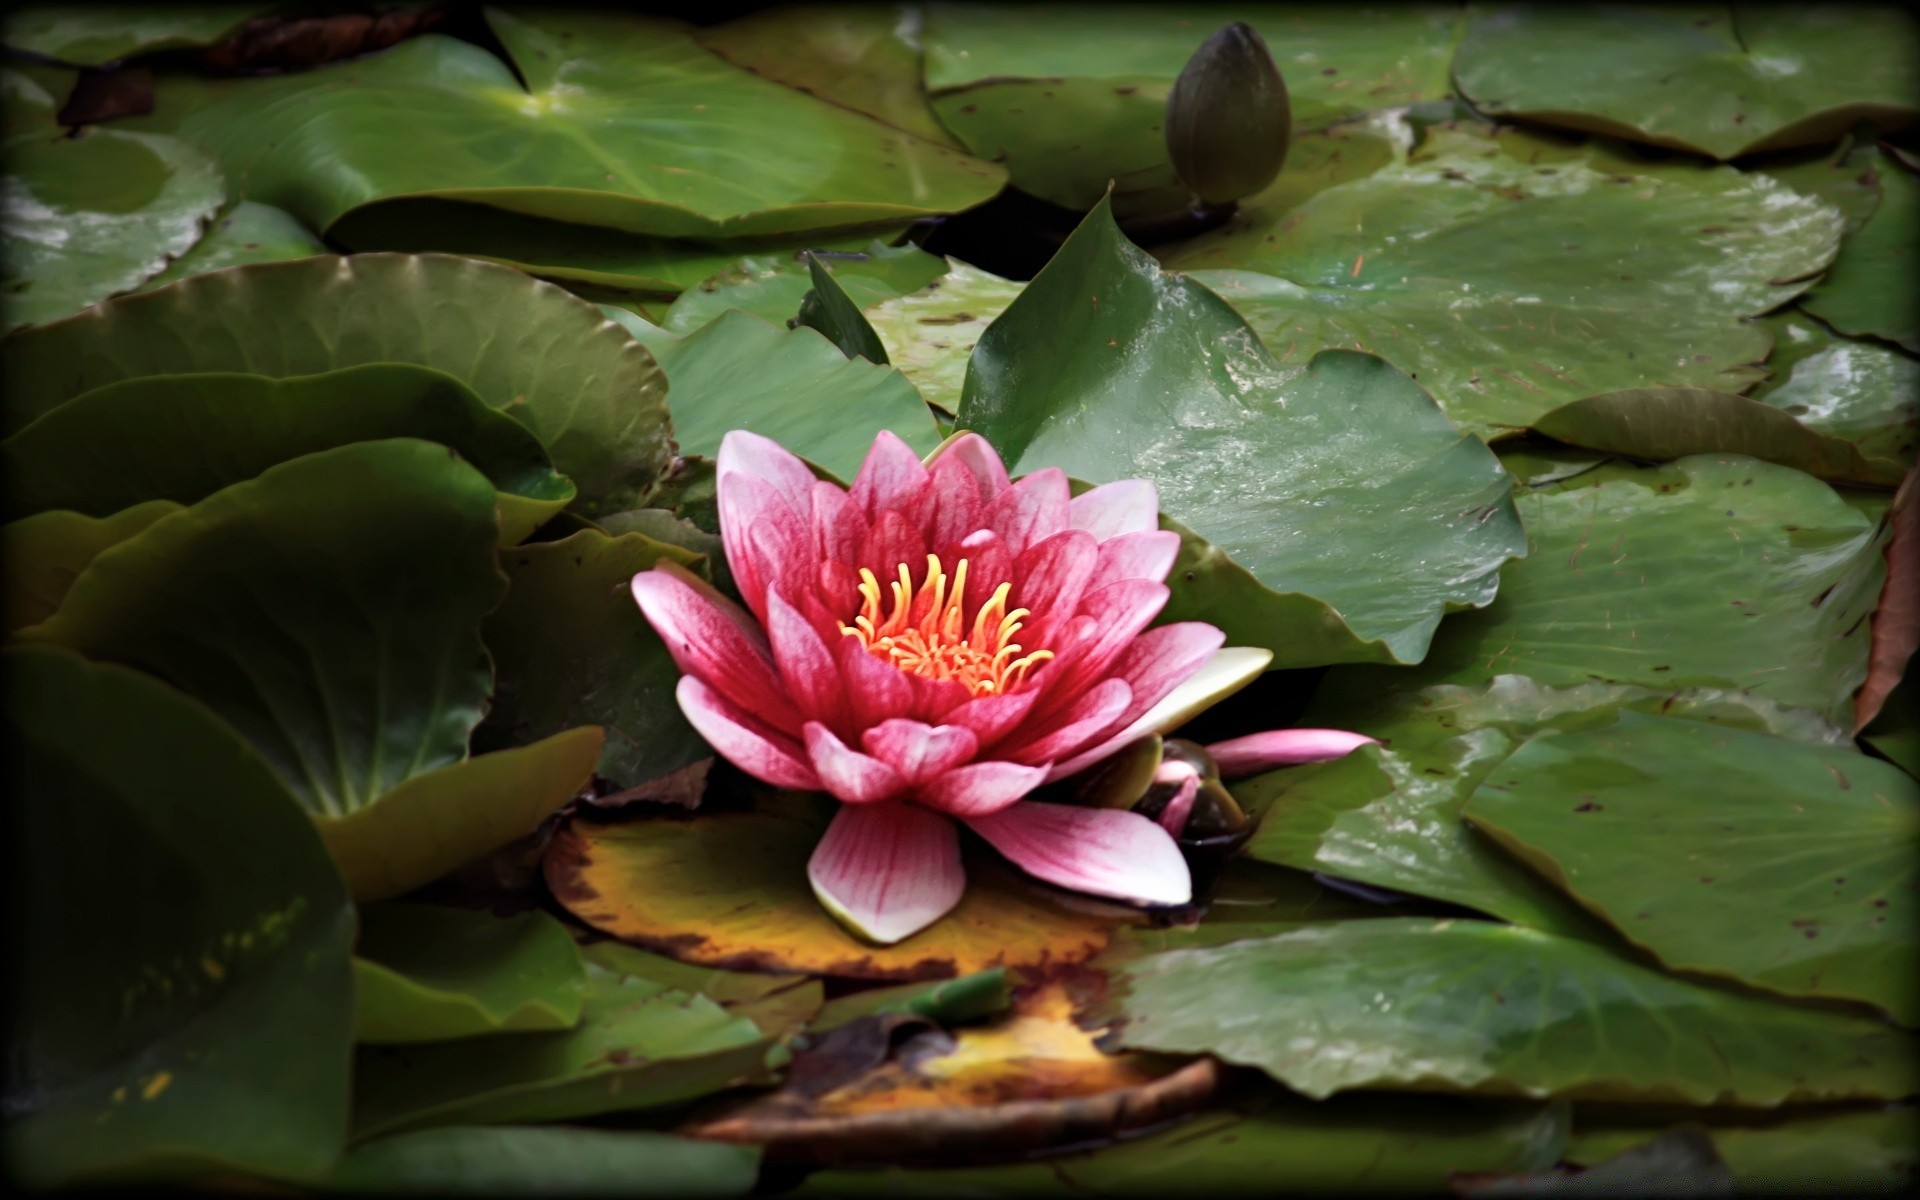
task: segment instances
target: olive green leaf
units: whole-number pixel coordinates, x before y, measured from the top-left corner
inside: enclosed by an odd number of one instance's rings
[[[354,996],[349,959],[355,922],[343,885],[306,819],[271,769],[207,709],[150,677],[50,648],[5,652],[5,721],[13,946],[8,1031],[8,1120],[4,1140],[11,1175],[27,1187],[159,1180],[235,1171],[286,1179],[310,1179],[328,1170],[346,1133]]]
[[[1009,982],[1004,968],[996,967],[957,978],[867,989],[837,998],[826,1005],[808,1028],[821,1033],[867,1015],[906,1013],[924,1017],[946,1026],[977,1020],[1007,1010],[1012,1000]]]
[[[145,282],[194,245],[225,199],[225,183],[215,162],[199,147],[162,134],[89,127],[70,137],[53,121],[52,98],[25,76],[8,70],[0,78],[9,114],[7,135],[0,143],[6,164],[0,195],[0,330],[62,318]],[[44,119],[26,119],[44,111]]]
[[[1698,1115],[1714,1145],[1745,1191],[1765,1193],[1789,1189],[1823,1194],[1897,1192],[1913,1177],[1920,1138],[1920,1108],[1906,1105],[1867,1109],[1809,1110],[1778,1114],[1738,1112],[1721,1116],[1709,1110]],[[1599,1162],[1661,1134],[1664,1124],[1643,1119],[1627,1124],[1600,1108],[1590,1120],[1581,1108],[1565,1151],[1565,1160],[1583,1165]]]
[[[676,991],[640,977],[615,975],[590,965],[581,1023],[571,1031],[502,1034],[488,1039],[482,1052],[462,1041],[360,1049],[355,1070],[354,1133],[356,1140],[425,1126],[553,1121],[675,1103],[748,1081],[763,1074],[771,1045],[751,1020],[731,1015],[709,999]]]
[[[628,585],[634,575],[663,561],[695,566],[699,556],[633,531],[615,536],[585,529],[558,541],[525,545],[503,553],[500,562],[510,581],[505,601],[484,621],[483,634],[495,661],[498,680],[491,710],[475,735],[476,747],[516,745],[585,723],[604,727],[607,739],[594,770],[618,784],[637,785],[708,756],[712,753],[683,717],[673,696],[680,672],[631,597]]]
[[[1634,167],[1596,147],[1569,158],[1526,139],[1435,128],[1407,161],[1316,193],[1298,206],[1168,258],[1234,304],[1282,362],[1302,362],[1326,346],[1351,346],[1382,354],[1429,389],[1456,424],[1487,437],[1510,433],[1564,402],[1609,391],[1651,386],[1687,386],[1739,392],[1760,378],[1768,341],[1763,331],[1739,319],[1773,309],[1796,296],[1837,251],[1843,216],[1827,202],[1796,193],[1770,176],[1682,164]]]
[[[674,333],[691,333],[730,308],[740,308],[770,321],[783,321],[792,317],[813,285],[810,266],[803,254],[754,254],[738,259],[682,293],[668,308],[660,324]],[[892,298],[923,289],[950,269],[946,260],[910,244],[893,248],[875,239],[845,250],[821,249],[813,254],[830,268],[835,281],[859,309],[865,309]]]
[[[758,1180],[759,1147],[683,1138],[646,1130],[603,1130],[562,1126],[504,1127],[475,1125],[430,1129],[380,1138],[354,1147],[317,1187],[325,1192],[390,1196],[486,1196],[552,1193],[581,1196],[681,1198],[745,1196]]]
[[[1356,1087],[1395,1087],[1628,1101],[1771,1106],[1785,1101],[1890,1098],[1910,1094],[1917,1082],[1914,1039],[1877,1017],[1802,1007],[1674,978],[1584,941],[1478,920],[1388,919],[1334,922],[1212,947],[1165,951],[1123,964],[1111,976],[1121,1041],[1132,1048],[1216,1055],[1230,1062],[1258,1067],[1294,1090],[1316,1099]]]
[[[1784,410],[1809,430],[1853,443],[1865,457],[1912,465],[1920,442],[1920,361],[1878,341],[1843,338],[1795,308],[1762,319],[1775,341],[1769,363],[1774,375],[1751,393],[1752,398]]]
[[[430,32],[383,52],[309,71],[241,80],[170,76],[157,87],[157,111],[134,125],[181,133],[209,147],[251,198],[285,208],[322,232],[359,205],[405,196],[474,201],[526,215],[657,236],[713,239],[875,225],[965,209],[986,200],[1003,185],[1003,170],[744,71],[703,49],[678,22],[613,12],[487,9],[485,18],[513,65],[469,42]],[[824,165],[795,172],[794,162]]]
[[[285,211],[251,201],[239,201],[214,219],[198,242],[136,290],[146,291],[165,286],[190,276],[246,264],[289,260],[329,253],[325,243]]]
[[[495,1033],[573,1028],[580,1018],[587,976],[570,934],[558,921],[537,910],[499,919],[485,912],[417,904],[386,903],[363,906],[355,963],[358,986],[357,1042],[398,1043],[448,1040]]]
[[[361,441],[407,436],[444,444],[489,477],[514,520],[502,519],[502,542],[516,543],[574,498],[574,487],[548,465],[546,451],[527,427],[485,404],[463,382],[428,367],[391,363],[370,363],[309,376],[279,378],[232,373],[147,376],[102,386],[63,403],[0,442],[0,467],[10,482],[3,511],[14,516],[60,507],[99,517],[156,499],[191,504],[292,457]]]
[[[946,272],[917,289],[868,307],[865,314],[887,350],[890,363],[908,379],[928,402],[949,414],[958,408],[972,351],[986,329],[1024,289],[1024,284],[1004,279],[956,261]]]
[[[701,966],[653,953],[619,941],[605,940],[582,946],[581,955],[589,962],[614,974],[638,976],[681,992],[705,996],[735,1015],[751,1019],[766,1036],[783,1039],[801,1031],[821,1011],[825,996],[820,980],[797,974],[730,970]]]
[[[47,512],[0,525],[0,586],[4,587],[4,627],[7,634],[45,620],[57,610],[76,576],[102,551],[137,534],[162,517],[181,510],[181,505],[168,501],[153,501],[98,518],[71,511]]]
[[[587,302],[505,267],[447,256],[374,254],[251,265],[194,277],[154,292],[124,297],[68,320],[12,334],[1,343],[12,371],[0,421],[0,432],[8,435],[67,399],[106,384],[143,376],[208,372],[242,372],[278,377],[315,374],[364,363],[401,362],[436,368],[468,384],[481,399],[531,428],[587,500],[611,508],[630,507],[631,492],[649,486],[670,457],[663,377],[647,352]]]
[[[1864,117],[1889,122],[1915,116],[1915,88],[1920,82],[1920,30],[1900,8],[1794,8],[1772,5],[1569,5],[1519,4],[1489,10],[1471,22],[1454,63],[1454,78],[1466,97],[1486,116],[1528,120],[1635,139],[1727,160],[1757,150],[1824,143]]]
[[[1920,251],[1920,178],[1894,155],[1882,151],[1877,168],[1882,196],[1878,208],[1860,231],[1847,239],[1827,275],[1802,302],[1806,309],[1843,334],[1881,337],[1919,353],[1920,347]]]
[[[216,45],[255,16],[271,12],[277,5],[240,4],[134,5],[36,5],[16,7],[6,14],[1,39],[10,48],[81,66],[100,66],[143,54],[166,50],[193,49]]]
[[[1787,995],[1852,999],[1879,1005],[1908,1026],[1920,1021],[1920,784],[1896,768],[1847,748],[1810,746],[1757,733],[1624,711],[1612,725],[1577,732],[1536,734],[1484,777],[1462,810],[1467,820],[1672,969],[1721,976]]]
[[[34,638],[150,671],[211,707],[253,744],[310,812],[335,818],[360,809],[409,778],[462,759],[491,689],[491,670],[479,637],[480,617],[498,603],[506,585],[494,562],[494,491],[484,476],[435,443],[396,439],[355,444],[282,463],[154,523],[143,532],[100,553],[75,580],[58,612],[30,632]]]
[[[1445,610],[1491,601],[1500,563],[1524,549],[1507,476],[1483,444],[1456,431],[1421,388],[1378,358],[1344,351],[1322,353],[1303,369],[1279,366],[1226,303],[1186,278],[1167,274],[1121,235],[1103,202],[982,337],[970,363],[956,424],[987,436],[1017,474],[1052,465],[1091,483],[1144,477],[1157,487],[1161,508],[1190,535],[1170,577],[1176,584],[1166,617],[1206,619],[1226,631],[1230,643],[1271,648],[1278,666],[1308,666],[1340,661],[1418,662]]]
[[[802,299],[792,324],[813,329],[837,347],[849,359],[858,357],[879,365],[887,365],[887,354],[875,331],[862,314],[860,307],[815,255],[806,254],[811,286]]]

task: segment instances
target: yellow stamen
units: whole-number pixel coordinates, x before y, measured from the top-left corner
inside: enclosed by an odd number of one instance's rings
[[[1053,657],[1051,650],[1026,651],[1012,639],[1030,612],[1025,608],[1006,610],[1012,586],[1003,581],[973,615],[970,631],[965,606],[969,560],[959,560],[950,578],[937,555],[928,554],[926,575],[916,594],[908,564],[897,564],[897,579],[889,584],[891,604],[884,606],[879,580],[870,569],[862,568],[857,588],[862,605],[850,624],[841,624],[843,634],[857,637],[870,652],[902,669],[927,678],[953,680],[966,686],[972,695],[1002,694],[1017,687],[1033,669]]]

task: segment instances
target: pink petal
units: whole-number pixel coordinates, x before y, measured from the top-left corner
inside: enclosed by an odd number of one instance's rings
[[[965,883],[956,830],[949,819],[904,803],[842,806],[810,858],[807,871],[815,894],[828,911],[865,938],[884,944],[895,943],[930,925],[951,910],[963,896]]]
[[[1064,530],[1031,545],[1015,558],[1013,568],[1016,581],[1012,606],[1029,608],[1033,616],[1027,623],[1036,630],[1058,623],[1077,613],[1082,595],[1099,561],[1100,547],[1092,535],[1080,530]]]
[[[1118,581],[1090,594],[1083,600],[1079,616],[1092,622],[1091,635],[1082,641],[1072,642],[1056,633],[1048,635],[1059,657],[1048,666],[1043,686],[1050,697],[1076,694],[1112,672],[1115,663],[1165,605],[1170,593],[1166,585],[1138,579]]]
[[[722,537],[729,568],[745,602],[756,615],[764,617],[764,591],[770,584],[795,569],[794,552],[800,552],[809,566],[813,563],[811,530],[806,518],[777,491],[774,486],[758,478],[734,475],[728,494],[734,498],[730,516],[722,520]]]
[[[1041,695],[1036,689],[997,695],[991,694],[973,698],[948,713],[945,718],[945,724],[966,728],[974,734],[980,747],[986,747],[1001,740],[1024,721],[1034,708]]]
[[[1179,535],[1173,531],[1156,529],[1120,535],[1100,544],[1100,555],[1091,586],[1095,588],[1123,579],[1144,579],[1163,583],[1178,556],[1181,544]]]
[[[694,675],[682,676],[676,688],[676,697],[686,718],[716,752],[748,774],[777,787],[811,790],[821,789],[821,781],[795,740],[765,726],[746,712],[734,706]]]
[[[826,481],[815,481],[810,494],[810,515],[816,554],[822,560],[851,564],[856,562],[869,532],[869,524],[844,490]]]
[[[1070,492],[1066,474],[1057,468],[1046,468],[1025,476],[995,498],[988,507],[987,526],[997,531],[1015,554],[1032,544],[1067,528]]]
[[[846,636],[832,647],[843,680],[854,727],[863,728],[877,725],[891,718],[911,716],[914,710],[916,694],[905,674],[889,663],[883,662],[863,646],[856,637]]]
[[[896,511],[890,510],[881,513],[874,521],[856,564],[873,571],[880,586],[884,612],[891,609],[890,583],[896,579],[898,565],[905,562],[915,583],[924,579],[928,546],[921,532]],[[861,598],[856,594],[849,599],[857,606]]]
[[[983,816],[1015,804],[1046,779],[1047,769],[1006,762],[989,761],[956,768],[916,787],[916,799],[929,807],[960,817]]]
[[[935,461],[950,456],[964,463],[978,480],[983,500],[990,500],[1011,486],[1008,474],[1000,457],[988,441],[976,433],[966,432],[951,439],[935,451]]]
[[[904,719],[890,719],[866,730],[861,736],[862,745],[868,753],[892,766],[908,784],[916,784],[949,770],[969,760],[977,750],[979,740],[971,730],[954,726],[936,726]]]
[[[1339,758],[1364,745],[1377,744],[1377,740],[1362,734],[1333,729],[1296,728],[1273,730],[1214,743],[1206,747],[1224,778],[1235,778],[1265,771],[1280,766],[1309,763]]]
[[[967,824],[1019,867],[1040,879],[1077,891],[1143,904],[1174,905],[1191,900],[1191,880],[1186,861],[1170,835],[1153,821],[1131,811],[1025,802],[988,816],[969,818]]]
[[[896,434],[883,430],[876,438],[848,492],[856,506],[871,519],[877,519],[879,512],[902,507],[928,486],[929,477],[918,456]]]
[[[1035,728],[1031,725],[1021,731],[1024,737],[996,751],[996,755],[1024,763],[1049,763],[1081,749],[1088,743],[1111,731],[1128,709],[1133,694],[1127,683],[1116,677],[1101,682],[1063,709],[1050,728]]]
[[[851,749],[819,721],[809,721],[803,729],[808,754],[824,789],[845,803],[864,804],[893,799],[904,790],[905,782],[893,767],[877,759]]]
[[[1158,529],[1157,492],[1152,483],[1144,480],[1125,480],[1099,486],[1072,499],[1069,508],[1069,526],[1091,532],[1101,541],[1131,533]]]
[[[826,642],[813,624],[782,596],[777,589],[770,589],[767,595],[767,625],[774,660],[793,700],[802,714],[835,724],[846,717],[845,689],[838,666]]]
[[[1134,641],[1114,664],[1114,676],[1128,681],[1134,697],[1127,718],[1130,722],[1142,715],[1203,669],[1224,642],[1225,635],[1214,626],[1201,622],[1181,622],[1149,630]]]
[[[1156,822],[1171,836],[1178,838],[1186,825],[1199,790],[1200,776],[1188,763],[1176,764],[1184,769],[1178,773],[1178,789],[1168,801]],[[1162,782],[1161,773],[1156,773],[1155,782]]]
[[[783,731],[797,732],[800,721],[777,671],[766,637],[745,612],[715,589],[676,564],[665,563],[634,575],[629,589],[642,612],[660,636],[678,668],[687,675],[699,678],[733,703]]]
[[[1013,557],[998,534],[990,529],[980,529],[974,531],[949,548],[943,548],[941,552],[944,561],[951,562],[963,557],[970,563],[968,593],[975,606],[1003,582],[1014,580]]]
[[[751,477],[765,482],[791,507],[800,512],[806,511],[809,495],[818,478],[805,463],[772,439],[743,430],[733,430],[725,435],[716,458],[717,505],[724,521],[729,507],[729,477]]]
[[[1143,714],[1128,723],[1121,731],[1053,767],[1048,779],[1059,779],[1078,772],[1146,734],[1170,731],[1258,677],[1271,661],[1271,651],[1246,647],[1226,647],[1213,652],[1202,664]],[[1182,628],[1178,624],[1163,629]]]
[[[926,532],[929,544],[935,546],[948,545],[983,527],[987,503],[980,491],[977,479],[969,467],[959,459],[948,456],[936,460],[928,470],[929,484],[903,511]]]

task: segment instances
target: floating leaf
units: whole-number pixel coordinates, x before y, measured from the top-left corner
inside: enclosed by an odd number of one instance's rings
[[[572,1028],[578,1022],[587,977],[567,928],[538,910],[499,919],[485,912],[427,905],[390,903],[363,906],[355,965],[359,992],[357,1042],[396,1043],[448,1040],[491,1033]]]
[[[1863,456],[1912,465],[1920,442],[1920,361],[1875,341],[1844,339],[1793,308],[1762,320],[1775,339],[1769,362],[1775,375],[1751,393],[1753,399],[1781,408],[1809,430],[1854,443]]]
[[[1920,1110],[1910,1105],[1880,1109],[1829,1112],[1805,1111],[1773,1117],[1763,1114],[1701,1115],[1713,1144],[1746,1192],[1790,1190],[1827,1194],[1897,1191],[1912,1178],[1916,1164],[1915,1146],[1920,1146]],[[1586,1126],[1584,1109],[1565,1150],[1565,1160],[1583,1165],[1599,1162],[1660,1135],[1661,1125],[1653,1123],[1617,1125],[1602,1112],[1596,1124]]]
[[[329,253],[325,243],[285,211],[251,201],[240,201],[214,219],[199,242],[138,288],[143,292],[165,286],[190,276],[241,265],[296,259]]]
[[[801,975],[727,971],[688,964],[616,941],[598,941],[581,948],[588,962],[616,974],[637,976],[679,991],[706,996],[733,1014],[751,1019],[767,1037],[785,1039],[807,1027],[821,1011],[825,995],[820,981]]]
[[[861,308],[816,256],[807,254],[811,288],[804,295],[793,323],[816,330],[850,359],[859,357],[881,366],[887,363],[887,355],[876,334],[861,312]]]
[[[1131,911],[1112,906],[1110,916],[1096,916],[1055,903],[1046,891],[989,862],[969,862],[969,885],[961,904],[935,925],[894,946],[877,947],[856,939],[822,909],[807,881],[805,864],[832,814],[825,802],[796,808],[696,816],[690,820],[655,819],[608,825],[576,820],[558,832],[546,858],[546,877],[553,894],[579,919],[607,934],[699,964],[749,970],[790,971],[886,980],[945,979],[995,967],[1078,963],[1101,951],[1118,925],[1139,919]]]
[[[751,1021],[731,1015],[708,999],[671,990],[643,978],[617,976],[590,966],[580,1027],[570,1031],[505,1034],[488,1039],[481,1051],[468,1041],[360,1049],[355,1074],[354,1135],[357,1140],[424,1126],[552,1121],[676,1103],[749,1081],[763,1072],[770,1045]]]
[[[918,392],[900,372],[863,360],[851,360],[813,329],[783,329],[746,312],[728,311],[689,336],[653,351],[667,377],[676,438],[684,453],[713,456],[727,431],[744,428],[768,437],[843,479],[853,478],[879,430],[890,429],[924,455],[939,443],[940,434]]]
[[[494,490],[483,476],[434,443],[397,439],[351,445],[283,463],[166,518],[96,557],[74,582],[57,614],[34,629],[33,637],[152,672],[211,707],[252,743],[311,812],[336,818],[361,808],[403,781],[465,757],[467,736],[484,709],[492,675],[479,636],[479,618],[499,601],[504,582],[494,565]]]
[[[306,72],[246,79],[167,78],[157,89],[157,111],[135,124],[179,132],[209,147],[252,198],[284,208],[323,232],[357,206],[400,197],[475,201],[529,216],[665,237],[746,237],[893,222],[965,209],[992,197],[1005,178],[999,168],[752,75],[704,50],[679,23],[625,13],[489,9],[485,19],[513,61],[513,68],[475,44],[430,32],[380,53]]]
[[[600,1130],[560,1126],[530,1127],[455,1126],[396,1135],[365,1143],[350,1150],[320,1186],[327,1192],[385,1195],[472,1196],[554,1192],[575,1196],[662,1197],[722,1197],[747,1195],[757,1182],[759,1154],[757,1148],[694,1140],[646,1130]]]
[[[256,4],[132,5],[61,5],[21,6],[10,11],[5,18],[4,41],[7,47],[81,66],[100,66],[143,54],[167,50],[202,48],[220,43],[255,16],[270,12],[277,6]]]
[[[9,110],[44,111],[44,119],[19,121],[10,111],[6,138],[1,143],[7,171],[0,179],[0,304],[4,305],[3,329],[61,318],[142,284],[192,247],[225,199],[225,184],[218,168],[203,150],[176,137],[93,127],[69,138],[53,120],[52,98],[24,76],[8,70],[0,79]]]
[[[1920,843],[1920,784],[1895,768],[1849,749],[1816,747],[1754,733],[1627,712],[1603,729],[1535,735],[1484,778],[1465,805],[1465,818],[1671,969],[1722,976],[1788,995],[1851,999],[1877,1004],[1908,1025],[1920,1023],[1920,873],[1913,856]]]
[[[869,989],[844,996],[828,1003],[810,1027],[816,1032],[824,1032],[865,1016],[911,1013],[947,1026],[977,1020],[1004,1011],[1012,1002],[1006,970],[1000,967],[956,978],[929,983],[915,983]]]
[[[1418,661],[1445,610],[1491,601],[1500,563],[1523,549],[1508,478],[1486,446],[1457,432],[1418,385],[1375,357],[1344,352],[1323,353],[1303,369],[1278,366],[1235,313],[1205,288],[1166,272],[1123,237],[1102,205],[984,335],[971,360],[957,424],[984,434],[1017,473],[1052,465],[1091,483],[1142,477],[1156,484],[1162,509],[1191,533],[1170,577],[1177,583],[1166,617],[1205,619],[1225,630],[1230,643],[1270,647],[1277,666],[1309,666],[1338,661]]]
[[[1843,334],[1877,336],[1897,343],[1910,351],[1920,352],[1920,302],[1914,295],[1920,288],[1920,236],[1914,228],[1920,221],[1920,178],[1895,156],[1882,152],[1878,166],[1882,201],[1860,232],[1847,239],[1827,275],[1803,301],[1803,307]]]
[[[958,407],[972,351],[983,333],[1026,286],[955,261],[947,272],[918,290],[874,305],[865,314],[889,352],[889,361],[911,381],[928,402],[951,414]]]
[[[1125,5],[1104,11],[1096,22],[1074,5],[943,5],[928,8],[924,33],[926,86],[938,118],[974,153],[1006,164],[1016,187],[1070,209],[1085,210],[1099,200],[1111,179],[1119,186],[1115,204],[1125,210],[1129,193],[1171,192],[1153,206],[1185,207],[1190,196],[1175,180],[1162,129],[1168,93],[1184,64],[1210,33],[1234,21],[1247,21],[1268,44],[1289,92],[1295,128],[1311,130],[1364,111],[1443,97],[1448,93],[1448,63],[1461,21],[1458,9],[1408,4],[1387,9],[1256,6]]]
[[[1169,951],[1125,963],[1113,978],[1125,1045],[1171,1052],[1212,1053],[1228,1061],[1259,1067],[1292,1089],[1314,1098],[1361,1086],[1656,1102],[1772,1105],[1791,1100],[1889,1098],[1906,1095],[1916,1086],[1913,1039],[1878,1018],[1799,1007],[1672,978],[1585,942],[1491,922],[1413,918],[1340,922],[1212,947]]]
[[[149,376],[108,384],[62,403],[0,443],[0,467],[10,482],[4,511],[14,516],[59,507],[98,516],[156,499],[191,504],[288,459],[361,441],[408,436],[444,444],[486,475],[511,507],[514,528],[502,528],[502,542],[516,543],[573,498],[574,488],[548,465],[545,449],[524,425],[487,406],[462,382],[433,369],[405,364],[378,363],[283,379],[232,373]]]
[[[122,298],[62,322],[12,334],[1,343],[11,370],[0,432],[8,435],[67,399],[106,384],[143,376],[211,372],[241,372],[278,377],[315,374],[368,362],[403,362],[439,369],[468,384],[491,407],[502,409],[540,436],[558,470],[572,478],[583,497],[609,508],[630,507],[631,493],[650,485],[670,458],[663,377],[647,352],[586,302],[508,268],[453,257],[374,254],[254,265],[198,276],[154,292]]]
[[[168,501],[156,501],[129,508],[100,519],[68,511],[46,512],[0,526],[0,563],[4,563],[5,629],[8,634],[46,619],[56,611],[76,577],[104,550],[138,534],[160,518],[181,510],[182,506]]]
[[[5,711],[14,910],[5,1145],[11,1174],[26,1187],[188,1177],[232,1169],[283,1179],[311,1179],[330,1167],[346,1131],[354,988],[349,961],[355,923],[345,890],[308,823],[273,772],[207,709],[149,677],[51,649],[7,651]]]
[[[1690,386],[1738,392],[1758,379],[1768,344],[1763,332],[1739,319],[1772,309],[1795,296],[1835,254],[1843,218],[1835,208],[1762,175],[1744,175],[1730,168],[1633,167],[1594,148],[1571,158],[1526,139],[1438,129],[1405,162],[1320,192],[1291,211],[1168,259],[1232,302],[1283,362],[1302,362],[1326,346],[1350,346],[1382,354],[1426,386],[1458,425],[1488,437],[1515,431],[1561,403],[1604,392],[1644,386]]]
[[[524,545],[502,555],[501,564],[511,582],[504,603],[485,619],[484,638],[495,660],[498,682],[488,716],[476,734],[476,745],[516,745],[585,723],[604,727],[607,737],[596,771],[625,786],[643,783],[708,756],[712,752],[686,722],[672,696],[679,674],[661,641],[636,607],[627,586],[633,575],[666,560],[692,566],[701,560],[695,555],[634,532],[612,537],[595,530],[584,530],[558,541]]]
[[[781,322],[791,318],[812,286],[811,268],[800,253],[750,255],[728,265],[681,294],[667,310],[660,324],[674,333],[692,333],[731,308],[740,308],[769,321]],[[892,298],[923,289],[950,269],[947,261],[911,245],[891,247],[874,238],[860,247],[814,251],[814,256],[830,266],[835,280],[862,310]]]
[[[1727,7],[1521,4],[1487,12],[1471,22],[1454,63],[1454,79],[1479,112],[1498,118],[1515,118],[1623,137],[1727,159],[1756,151],[1828,141],[1861,119],[1898,122],[1917,116],[1913,93],[1920,76],[1919,34],[1909,16],[1896,8],[1800,9],[1750,3]]]

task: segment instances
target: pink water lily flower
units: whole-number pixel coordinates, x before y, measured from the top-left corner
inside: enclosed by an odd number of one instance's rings
[[[1065,474],[1049,468],[1012,482],[994,449],[976,434],[952,438],[925,465],[896,435],[881,433],[849,488],[818,480],[804,462],[766,438],[736,430],[725,437],[717,459],[718,508],[727,560],[750,613],[671,563],[634,576],[633,595],[684,673],[676,692],[685,715],[721,756],[775,787],[825,790],[843,803],[809,861],[810,882],[824,907],[874,942],[892,943],[931,924],[960,901],[965,885],[955,821],[963,822],[1027,873],[1065,888],[1141,904],[1170,905],[1190,900],[1189,870],[1173,838],[1154,821],[1129,811],[1027,801],[1040,784],[1075,773],[1141,736],[1171,728],[1266,669],[1269,651],[1222,647],[1222,632],[1198,621],[1147,628],[1164,606],[1179,536],[1158,529],[1156,490],[1142,480],[1107,484],[1073,498]]]

